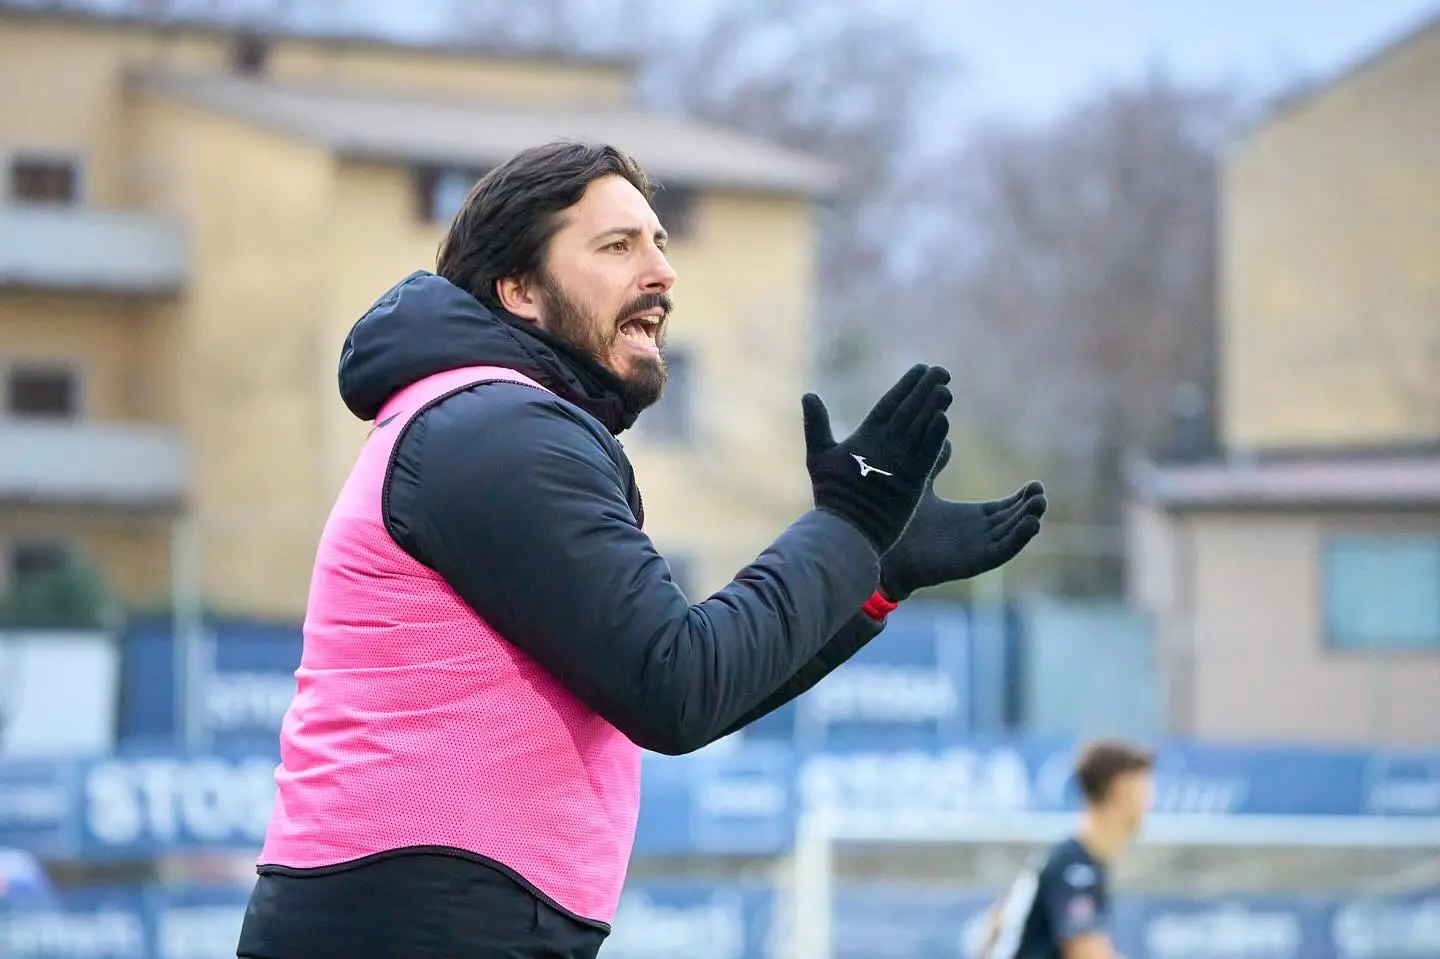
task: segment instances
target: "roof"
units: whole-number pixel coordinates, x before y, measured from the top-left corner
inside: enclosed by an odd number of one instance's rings
[[[282,83],[238,75],[154,73],[133,74],[132,83],[240,119],[315,142],[343,157],[397,163],[469,166],[493,165],[526,148],[560,138],[610,143],[636,157],[656,180],[694,185],[809,195],[825,194],[839,183],[838,171],[812,157],[734,132],[625,105],[506,103]]]
[[[253,34],[327,46],[380,49],[477,58],[549,62],[610,68],[632,73],[637,63],[634,55],[488,42],[479,37],[457,39],[454,35],[425,38],[389,36],[355,28],[278,22],[271,20],[230,18],[194,11],[154,13],[132,10],[105,10],[73,2],[0,0],[0,17],[29,19],[132,30],[177,30],[200,35],[231,36]]]
[[[1440,6],[1397,36],[1383,43],[1362,57],[1328,77],[1301,85],[1297,92],[1280,98],[1245,127],[1240,136],[1236,138],[1236,145],[1246,142],[1270,127],[1305,109],[1318,100],[1355,78],[1440,30]]]
[[[1309,509],[1440,508],[1440,452],[1377,454],[1372,455],[1262,459],[1235,459],[1184,465],[1137,464],[1130,470],[1130,489],[1140,499],[1168,509]]]

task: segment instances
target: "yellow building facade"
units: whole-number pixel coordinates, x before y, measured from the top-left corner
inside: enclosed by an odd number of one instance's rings
[[[1223,194],[1220,368],[1222,431],[1226,447],[1236,451],[1293,448],[1353,448],[1429,442],[1440,436],[1440,112],[1440,17],[1270,118],[1238,143],[1226,162]]]
[[[625,440],[645,491],[648,530],[696,596],[721,585],[809,503],[797,402],[807,380],[813,289],[813,204],[834,181],[829,168],[766,143],[648,113],[632,102],[630,68],[616,61],[531,58],[339,38],[245,37],[211,29],[0,8],[0,197],[0,588],[74,557],[98,567],[111,591],[130,606],[168,606],[176,586],[224,613],[294,619],[303,613],[315,541],[365,431],[338,399],[335,370],[344,334],[380,293],[413,269],[430,269],[453,207],[476,175],[519,149],[561,136],[606,141],[635,154],[664,187],[655,205],[670,232],[677,283],[672,390]]]

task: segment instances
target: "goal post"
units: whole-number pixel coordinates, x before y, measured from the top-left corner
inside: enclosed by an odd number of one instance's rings
[[[1230,875],[1211,873],[1208,894],[1232,891],[1234,882],[1284,883],[1318,870],[1346,877],[1346,894],[1380,893],[1403,877],[1429,875],[1440,853],[1440,817],[1233,815],[1151,813],[1127,862],[1137,861],[1158,879],[1176,881],[1176,871],[1229,863]],[[915,848],[952,850],[955,856],[974,856],[986,847],[1031,850],[1054,843],[1074,831],[1074,812],[1014,812],[837,809],[833,807],[804,810],[798,818],[786,892],[791,959],[836,959],[836,902],[847,848],[881,847],[900,859]],[[954,937],[958,956],[967,917],[957,915]],[[998,897],[1004,885],[987,882],[980,892]]]

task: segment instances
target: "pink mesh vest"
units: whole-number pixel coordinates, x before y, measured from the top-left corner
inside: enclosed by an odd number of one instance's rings
[[[508,368],[470,367],[431,376],[401,391],[386,404],[331,512],[321,538],[310,591],[296,696],[282,723],[276,798],[260,864],[303,868],[327,866],[410,846],[454,847],[505,865],[566,911],[606,923],[612,920],[630,856],[638,810],[641,750],[476,615],[439,576],[397,547],[382,523],[382,487],[393,448],[406,423],[433,400],[484,381],[506,380],[539,385]],[[475,543],[475,549],[506,549],[503,543]]]

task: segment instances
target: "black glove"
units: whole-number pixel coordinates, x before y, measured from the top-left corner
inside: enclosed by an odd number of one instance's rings
[[[918,589],[970,578],[994,569],[1010,561],[1038,534],[1047,505],[1043,484],[1034,480],[1006,499],[984,502],[954,502],[940,498],[933,489],[933,479],[945,466],[951,455],[951,444],[947,441],[911,520],[903,535],[881,560],[881,590],[891,601],[900,602]]]
[[[953,399],[946,385],[951,375],[944,368],[915,365],[879,401],[856,430],[839,445],[833,437],[827,409],[818,396],[810,392],[801,399],[807,452],[806,464],[813,484],[815,506],[839,515],[866,535],[883,555],[902,534],[913,513],[946,438],[948,423],[945,414]]]

